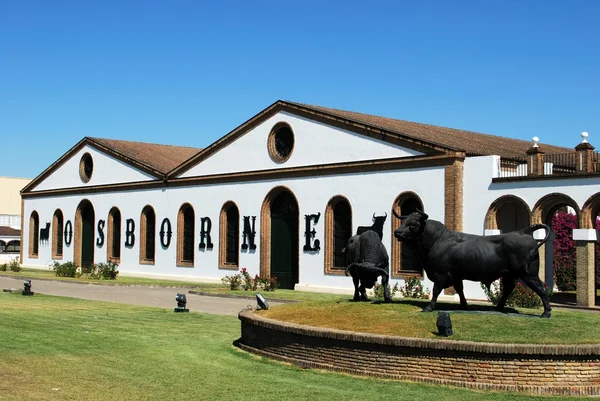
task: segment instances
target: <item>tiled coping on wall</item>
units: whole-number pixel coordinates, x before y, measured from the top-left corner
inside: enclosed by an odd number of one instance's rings
[[[247,309],[238,314],[241,321],[241,337],[238,342],[239,347],[247,351],[307,368],[316,368],[352,374],[391,379],[406,380],[481,389],[528,392],[538,394],[561,395],[600,395],[600,344],[588,345],[548,345],[504,344],[409,338],[360,333],[299,325],[264,318]]]

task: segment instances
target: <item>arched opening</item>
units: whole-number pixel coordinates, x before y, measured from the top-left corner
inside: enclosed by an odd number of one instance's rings
[[[345,270],[346,264],[345,255],[342,251],[348,240],[353,235],[352,224],[352,210],[349,201],[344,197],[339,195],[334,197],[328,202],[325,212],[325,274],[343,274]]]
[[[544,268],[542,272],[542,263],[540,259],[540,275],[549,287],[556,284],[560,291],[569,290],[574,290],[576,286],[576,252],[575,243],[572,239],[572,230],[578,228],[581,214],[577,204],[573,199],[566,195],[558,193],[553,193],[545,196],[536,203],[532,213],[532,223],[544,223],[551,227],[553,234],[540,250],[540,257],[544,255]]]
[[[30,216],[29,229],[29,258],[37,258],[39,253],[39,232],[40,228],[39,223],[39,216],[37,212],[33,211]]]
[[[155,258],[156,227],[156,217],[154,209],[148,205],[142,211],[140,221],[140,263],[145,264],[154,264]]]
[[[94,232],[95,214],[93,206],[89,200],[85,199],[80,202],[80,203],[77,209],[75,219],[75,238],[74,261],[76,265],[83,267],[90,267],[94,262]]]
[[[64,220],[62,211],[58,208],[53,215],[52,234],[52,255],[53,259],[62,259],[63,255],[63,232]]]
[[[391,236],[392,240],[392,276],[400,278],[415,275],[423,276],[423,268],[415,252],[405,244],[397,241],[393,235],[393,231],[399,227],[402,223],[392,212]],[[394,202],[391,209],[401,216],[406,216],[414,212],[418,209],[425,212],[424,207],[419,196],[413,192],[406,192],[399,195]]]
[[[121,222],[122,222],[120,210],[116,207],[110,209],[108,217],[107,240],[107,260],[111,261],[118,264],[120,263],[121,245]]]
[[[299,209],[297,200],[289,189],[282,187],[277,187],[270,192],[264,200],[261,215],[261,276],[266,277],[277,277],[280,287],[286,289],[294,289],[295,284],[299,282]]]
[[[177,257],[177,265],[184,267],[194,267],[195,243],[195,214],[193,208],[190,204],[186,203],[180,208],[178,216]]]
[[[13,240],[7,242],[4,249],[4,252],[9,253],[20,253],[21,247],[21,241],[19,240]]]
[[[224,204],[220,212],[219,237],[219,267],[226,269],[238,269],[239,265],[239,242],[240,232],[239,228],[240,224],[240,217],[238,208],[234,202],[230,201]]]
[[[4,253],[5,251],[6,246],[6,242],[1,240],[0,241],[0,253]]]
[[[581,228],[600,230],[600,193],[596,193],[589,198],[583,205],[580,224]],[[594,247],[594,273],[593,271],[596,293],[597,293],[600,288],[600,241],[596,240]],[[596,296],[596,305],[600,304],[600,297]]]
[[[486,229],[493,230],[500,230],[501,233],[506,233],[523,229],[530,225],[530,211],[528,206],[521,198],[511,195],[507,195],[497,199],[489,206],[486,218]]]

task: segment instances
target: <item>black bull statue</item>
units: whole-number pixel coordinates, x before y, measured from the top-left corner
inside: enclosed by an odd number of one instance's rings
[[[548,295],[539,276],[539,247],[547,240],[550,233],[550,227],[544,224],[536,224],[519,231],[490,236],[479,236],[452,231],[443,224],[434,220],[428,220],[428,214],[418,211],[406,216],[394,215],[402,220],[401,226],[393,232],[396,239],[414,250],[422,264],[428,277],[434,284],[431,302],[422,311],[434,311],[439,292],[453,285],[460,298],[461,308],[466,308],[467,304],[463,290],[463,280],[480,281],[489,288],[490,284],[501,277],[503,284],[503,293],[497,306],[497,310],[502,310],[515,287],[516,280],[520,279],[541,298],[544,308],[543,317],[550,317],[551,311]],[[539,245],[533,237],[533,232],[542,228],[546,229],[546,236]]]

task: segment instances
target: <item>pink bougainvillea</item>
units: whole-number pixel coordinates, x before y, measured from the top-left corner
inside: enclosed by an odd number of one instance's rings
[[[553,246],[554,272],[555,283],[560,291],[569,291],[576,290],[576,249],[575,242],[572,238],[573,229],[577,227],[577,216],[563,211],[559,211],[554,216],[552,220],[552,230],[555,232],[556,236]]]

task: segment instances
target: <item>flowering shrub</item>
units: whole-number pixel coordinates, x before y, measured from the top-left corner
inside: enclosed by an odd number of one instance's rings
[[[235,274],[237,275],[230,276],[226,276],[221,279],[223,285],[233,291],[235,290],[239,290],[242,284],[242,278],[240,274]]]
[[[506,303],[506,306],[514,306],[533,309],[534,308],[540,308],[542,305],[541,300],[535,292],[520,282],[517,282],[515,288],[509,297]],[[494,305],[498,304],[502,295],[503,289],[502,280],[496,280],[490,287],[489,292],[486,286],[482,282],[481,286],[490,302]],[[549,288],[544,282],[544,287],[549,297],[551,297],[553,292],[551,288]]]
[[[221,279],[223,285],[231,290],[239,290],[242,288],[246,291],[250,290],[253,291],[259,290],[266,291],[275,291],[279,286],[276,275],[269,278],[259,276],[257,273],[254,278],[251,277],[246,268],[242,268],[238,274],[231,276],[226,276]]]
[[[384,298],[384,286],[376,282],[372,290],[373,292],[373,296],[376,298],[380,299]],[[396,282],[394,286],[390,288],[388,284],[388,286],[390,297],[393,298],[397,291],[399,291],[398,283]]]
[[[569,291],[576,290],[576,251],[575,242],[572,238],[573,229],[577,227],[577,216],[563,211],[559,211],[553,216],[552,223],[552,230],[556,233],[556,238],[553,245],[554,273],[555,281],[557,286],[560,291]]]
[[[419,276],[414,275],[406,277],[404,285],[400,289],[402,296],[408,298],[425,299],[429,299],[430,295],[430,291],[427,289],[424,290]]]

